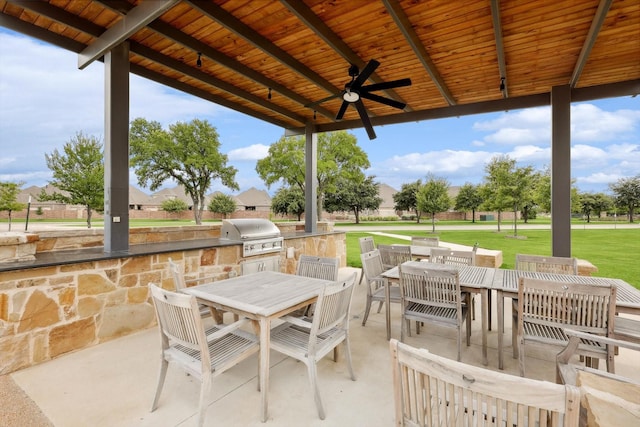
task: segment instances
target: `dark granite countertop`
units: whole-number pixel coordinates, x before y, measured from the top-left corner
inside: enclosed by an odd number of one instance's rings
[[[218,247],[241,245],[241,241],[218,238],[205,239],[130,245],[129,251],[105,252],[103,246],[98,247],[56,251],[37,253],[35,260],[18,262],[0,263],[0,272],[19,270],[85,262],[114,259],[187,250],[195,250]],[[323,232],[309,233],[303,232],[285,233],[281,234],[285,240],[295,238],[326,235],[344,233],[332,231],[333,232]]]

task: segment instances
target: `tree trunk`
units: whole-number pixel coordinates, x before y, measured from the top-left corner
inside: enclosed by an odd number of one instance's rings
[[[11,215],[12,211],[10,209],[8,212],[8,231],[11,231],[12,220],[12,216]]]
[[[497,211],[498,219],[498,232],[502,231],[501,230],[501,211],[499,210]]]
[[[475,209],[473,209],[472,212],[472,223],[475,223]]]
[[[359,216],[359,209],[355,208],[354,207],[355,223],[358,224],[360,223]]]
[[[517,206],[514,206],[514,236],[517,236]]]
[[[92,216],[92,209],[88,206],[86,206],[87,210],[87,228],[92,228],[92,222],[91,224]]]
[[[432,213],[432,232],[435,233],[435,213]]]

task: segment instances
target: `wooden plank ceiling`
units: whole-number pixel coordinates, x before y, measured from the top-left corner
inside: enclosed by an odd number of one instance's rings
[[[364,103],[373,125],[404,122],[549,104],[551,87],[570,84],[573,100],[640,94],[640,0],[510,0],[460,1],[438,0],[280,0],[167,1],[161,8],[160,2],[125,0],[52,0],[48,1],[0,0],[0,25],[79,53],[79,67],[88,66],[90,55],[119,37],[129,39],[131,72],[299,133],[310,122],[319,131],[362,127],[357,110],[350,105],[341,121],[335,119],[343,99],[338,97],[309,108],[313,102],[341,92],[349,81],[349,65],[354,64],[362,69],[371,58],[381,62],[365,85],[410,77],[413,85],[374,93],[406,104],[404,111],[366,99]]]

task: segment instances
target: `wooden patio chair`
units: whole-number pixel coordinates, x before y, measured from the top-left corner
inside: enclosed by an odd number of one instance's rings
[[[431,237],[415,236],[411,236],[411,245],[418,246],[434,247],[438,247],[439,245],[439,237]]]
[[[571,274],[576,275],[578,274],[576,258],[531,255],[523,254],[516,254],[515,270],[538,272],[561,274]]]
[[[410,245],[389,245],[379,244],[377,247],[381,255],[384,268],[387,270],[392,268],[398,266],[403,263],[412,260],[411,249]]]
[[[317,380],[317,363],[330,352],[334,350],[334,360],[337,361],[337,346],[344,342],[346,349],[346,356],[351,380],[356,381],[352,365],[349,336],[349,323],[351,302],[357,273],[353,273],[348,279],[327,285],[318,297],[315,313],[311,322],[297,317],[287,316],[283,317],[284,323],[272,329],[270,346],[272,350],[277,351],[302,362],[306,365],[318,412],[319,418],[324,420],[325,412]]]
[[[212,277],[205,277],[187,280],[185,277],[178,264],[169,257],[168,260],[169,268],[173,278],[176,291],[180,291],[190,286],[208,282],[212,282],[216,279]],[[202,304],[198,304],[199,310],[201,316],[204,317],[212,316],[216,321],[216,323],[222,323],[222,314],[212,307]]]
[[[377,249],[373,251],[361,254],[361,258],[363,273],[366,279],[367,289],[367,296],[365,312],[363,317],[362,326],[365,326],[373,302],[379,302],[378,313],[380,313],[382,306],[386,301],[385,290],[385,283],[386,279],[381,276],[384,270],[380,253]],[[397,286],[390,286],[390,302],[401,303],[400,292],[400,288]]]
[[[299,259],[296,271],[296,275],[327,280],[336,281],[338,277],[339,267],[339,258],[323,257],[305,255],[301,255]]]
[[[219,325],[205,331],[195,297],[162,289],[153,284],[149,284],[161,336],[161,364],[157,388],[150,411],[156,410],[163,387],[169,362],[176,364],[201,382],[198,416],[198,426],[203,426],[205,416],[207,399],[214,377],[229,369],[258,351],[260,346],[257,337],[238,328],[249,322],[246,318],[228,325]]]
[[[566,274],[577,275],[577,258],[563,257],[544,256],[524,254],[516,254],[515,267],[516,270],[524,271],[559,274]],[[517,336],[518,306],[517,299],[512,299],[512,344],[514,357],[517,357],[518,348],[516,344]]]
[[[578,370],[584,370],[589,372],[594,371],[588,367],[577,366],[572,363],[572,359],[578,348],[585,343],[596,342],[605,345],[630,349],[640,352],[640,343],[610,338],[585,332],[582,332],[570,329],[565,329],[564,331],[569,340],[565,348],[557,354],[556,359],[557,368],[556,375],[556,382],[563,384],[576,384],[576,375]],[[624,377],[616,376],[617,379],[625,380]],[[604,375],[602,371],[598,371],[598,375]]]
[[[431,250],[431,255],[430,262],[445,264],[456,266],[471,266],[475,265],[475,251],[453,250],[445,248],[437,248]],[[466,302],[472,311],[472,319],[475,319],[475,313],[474,294],[466,292],[463,292],[462,294]],[[489,314],[491,307],[489,304]]]
[[[613,331],[616,299],[616,286],[592,285],[552,281],[521,277],[519,283],[518,306],[517,342],[518,346],[520,375],[525,376],[525,361],[526,345],[530,343],[543,344],[558,347],[565,347],[569,340],[564,329],[570,329],[610,337]],[[597,366],[597,359],[604,358],[607,363],[607,371],[614,374],[614,347],[594,341],[581,343],[575,353],[587,357],[596,359],[594,366]]]
[[[471,319],[468,315],[468,305],[462,303],[462,297],[460,288],[459,277],[457,270],[434,268],[415,267],[406,265],[399,266],[400,274],[400,288],[402,308],[401,342],[405,340],[405,335],[411,333],[411,320],[416,321],[416,331],[419,335],[421,321],[456,329],[457,335],[457,360],[461,360],[462,324],[466,319],[466,345],[470,346]]]
[[[477,426],[552,426],[577,427],[579,422],[580,404],[580,393],[578,387],[519,377],[462,363],[429,353],[427,349],[418,349],[391,338],[390,342],[395,410],[395,425],[417,427],[448,426],[466,427]]]
[[[467,265],[471,266],[475,265],[475,251],[454,250],[443,248],[435,248],[431,250],[431,255],[430,262],[435,263],[439,263],[459,266],[463,266]]]
[[[359,239],[360,254],[363,254],[375,250],[375,243],[373,237],[369,236],[360,238]],[[361,284],[364,277],[364,271],[362,271],[358,284]]]
[[[313,278],[334,281],[338,281],[339,267],[339,258],[321,257],[305,255],[301,255],[299,259],[296,271],[296,275]],[[296,313],[308,316],[312,315],[315,304],[312,304],[296,312]]]

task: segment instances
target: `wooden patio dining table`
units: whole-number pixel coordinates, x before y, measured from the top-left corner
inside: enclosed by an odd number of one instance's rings
[[[441,268],[454,269],[458,271],[461,289],[466,292],[480,293],[481,297],[481,315],[483,365],[488,365],[487,345],[488,323],[488,304],[489,292],[492,287],[495,269],[493,268],[474,266],[460,266],[439,264],[421,261],[409,261],[401,265],[408,265],[420,268]],[[399,281],[399,270],[398,266],[386,271],[381,275],[385,278],[386,308],[387,339],[391,339],[390,316],[390,307],[389,303],[391,282],[395,282]]]
[[[255,273],[218,281],[184,289],[183,292],[197,297],[198,302],[254,320],[259,324],[260,346],[260,365],[259,369],[261,400],[261,418],[264,423],[268,417],[269,356],[270,352],[270,337],[271,321],[308,305],[316,301],[320,292],[330,281],[270,271],[263,271]]]

